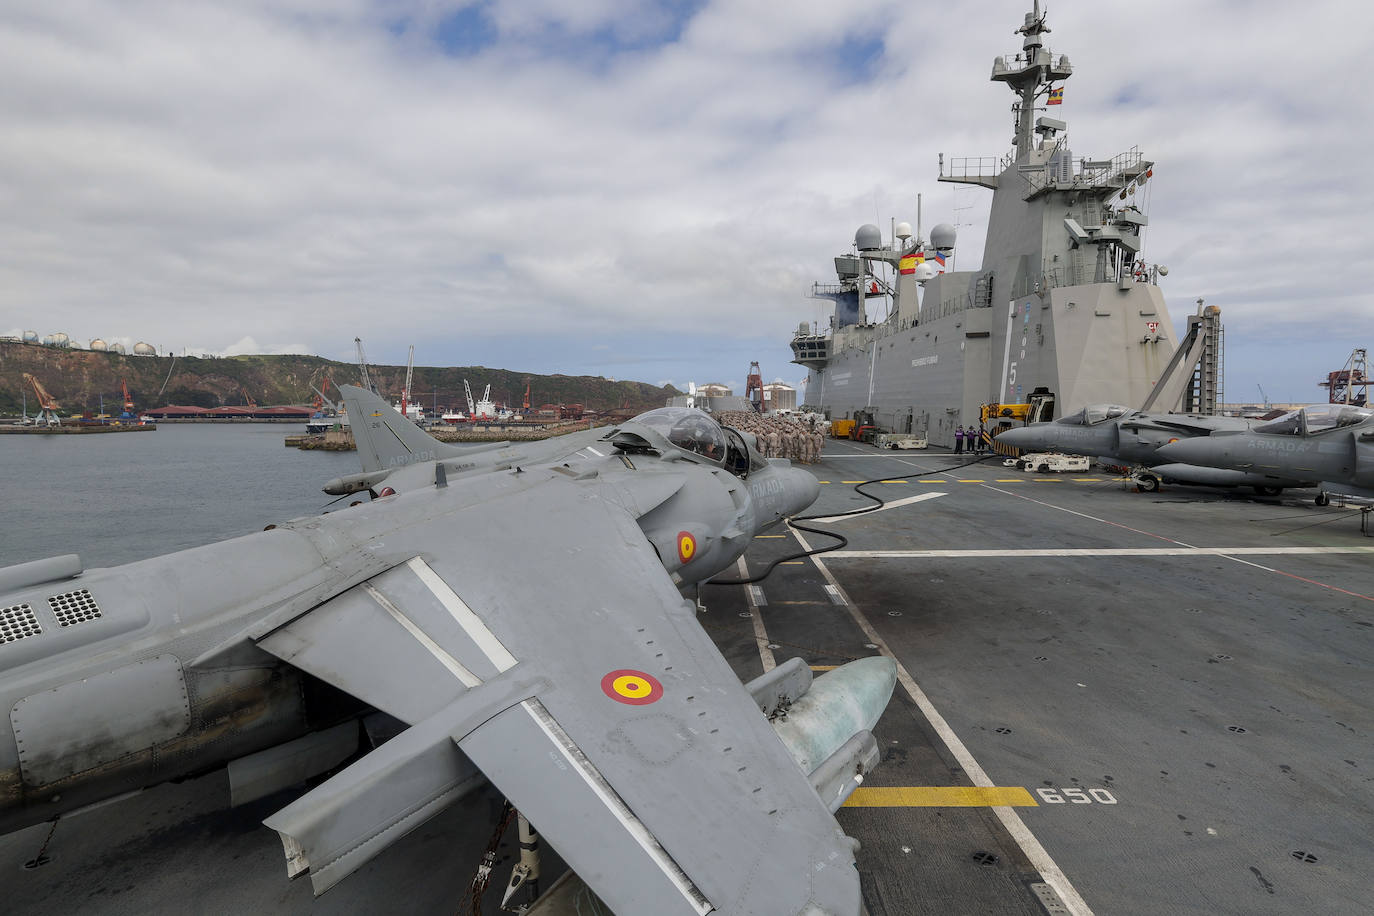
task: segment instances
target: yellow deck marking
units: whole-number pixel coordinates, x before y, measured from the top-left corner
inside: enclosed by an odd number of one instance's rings
[[[1031,795],[1024,787],[876,787],[862,786],[855,789],[843,807],[973,807],[996,806],[1039,806]]]
[[[930,478],[922,478],[919,482],[926,483],[935,484],[953,482],[948,479]]]
[[[784,561],[778,565],[804,565],[804,561]]]
[[[982,483],[987,482],[983,479],[958,479],[958,482],[969,483]]]
[[[1062,482],[1062,480],[1058,478],[1048,478],[1040,477],[1038,478],[1028,478],[1035,482]]]
[[[1103,480],[1102,478],[1073,478],[1072,480],[1075,482],[1099,482]]]
[[[1016,483],[1021,482],[1024,478],[1016,478],[1014,479],[995,479],[994,483],[995,482],[1004,483]]]
[[[756,535],[754,539],[780,539],[788,537],[787,535]]]
[[[831,665],[810,665],[809,668],[814,671],[828,671],[836,669],[839,666]]]
[[[910,482],[904,479],[892,479],[890,480],[883,480],[879,482],[887,484],[901,484]]]
[[[860,480],[845,480],[841,482],[844,484],[854,484],[863,483],[866,481]]]
[[[830,484],[831,482],[832,481],[825,480],[821,480],[817,483],[824,484]]]

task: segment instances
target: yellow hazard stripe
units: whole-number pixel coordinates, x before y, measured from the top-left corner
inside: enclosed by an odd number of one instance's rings
[[[972,807],[995,806],[1038,806],[1031,794],[1023,787],[861,787],[856,788],[843,807]]]

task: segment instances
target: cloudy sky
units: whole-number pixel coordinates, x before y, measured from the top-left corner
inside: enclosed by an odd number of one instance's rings
[[[1012,93],[988,80],[993,56],[1016,51],[1027,0],[860,2],[781,0],[632,3],[615,0],[238,0],[216,4],[182,0],[7,0],[0,9],[0,329],[151,342],[163,350],[225,353],[303,351],[348,360],[360,335],[374,363],[402,363],[412,342],[420,365],[476,365],[676,383],[724,381],[741,388],[749,361],[758,359],[767,378],[801,379],[786,343],[798,322],[819,316],[805,293],[864,222],[915,221],[915,195],[924,194],[924,221],[960,224],[959,268],[980,263],[989,192],[936,183],[937,156],[1002,155],[1010,146]],[[1367,76],[1374,7],[1338,2],[1157,2],[1145,6],[1064,0],[1048,3],[1051,47],[1074,62],[1062,109],[1075,155],[1104,159],[1135,146],[1156,162],[1144,255],[1171,270],[1161,285],[1180,324],[1199,296],[1224,309],[1227,400],[1319,401],[1318,379],[1374,340],[1368,151],[1374,116]]]

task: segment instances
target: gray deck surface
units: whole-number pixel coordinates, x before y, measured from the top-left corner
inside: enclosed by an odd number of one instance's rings
[[[1265,500],[1218,490],[1175,488],[1137,494],[1102,473],[1021,475],[989,457],[979,466],[879,488],[890,499],[937,492],[940,496],[832,525],[851,539],[846,550],[1012,551],[994,556],[820,557],[855,606],[837,603],[815,562],[781,566],[761,587],[765,604],[753,612],[743,587],[706,588],[703,622],[742,679],[764,670],[755,627],[761,625],[778,663],[796,654],[816,666],[874,653],[861,621],[891,650],[967,752],[999,787],[1081,791],[1088,800],[1013,809],[1049,858],[1094,913],[1346,913],[1366,911],[1374,848],[1374,555],[1356,552],[1274,552],[1290,548],[1368,549],[1355,509],[1313,507],[1306,493]],[[221,810],[225,778],[218,774],[165,787],[58,824],[43,868],[23,870],[49,831],[46,824],[0,839],[0,868],[8,913],[457,911],[492,828],[496,803],[487,793],[466,799],[317,901],[305,881],[288,882],[278,838],[259,821],[294,796],[291,792],[236,811]],[[1045,913],[1030,885],[1039,879],[1028,852],[989,808],[845,808],[840,823],[864,844],[859,859],[870,914]],[[868,786],[970,786],[970,775],[901,683],[875,733],[887,753]],[[817,513],[865,505],[844,482],[951,467],[957,459],[940,453],[879,453],[867,446],[828,442]],[[759,539],[746,559],[751,571],[798,546],[794,536]],[[1120,548],[1174,549],[1179,555],[1101,555]],[[1260,548],[1264,553],[1216,554],[1187,548]],[[1018,556],[1027,549],[1081,551],[1063,556]],[[496,868],[492,884],[504,885],[512,861]],[[498,912],[493,891],[484,911]]]

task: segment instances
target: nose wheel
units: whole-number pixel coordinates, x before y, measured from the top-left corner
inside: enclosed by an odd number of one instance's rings
[[[1329,495],[1323,491],[1319,491],[1314,500],[1315,505],[1320,506],[1325,506],[1329,504],[1330,500]]]
[[[1145,474],[1137,478],[1137,487],[1143,492],[1154,492],[1158,491],[1160,484],[1159,478],[1149,474]]]

